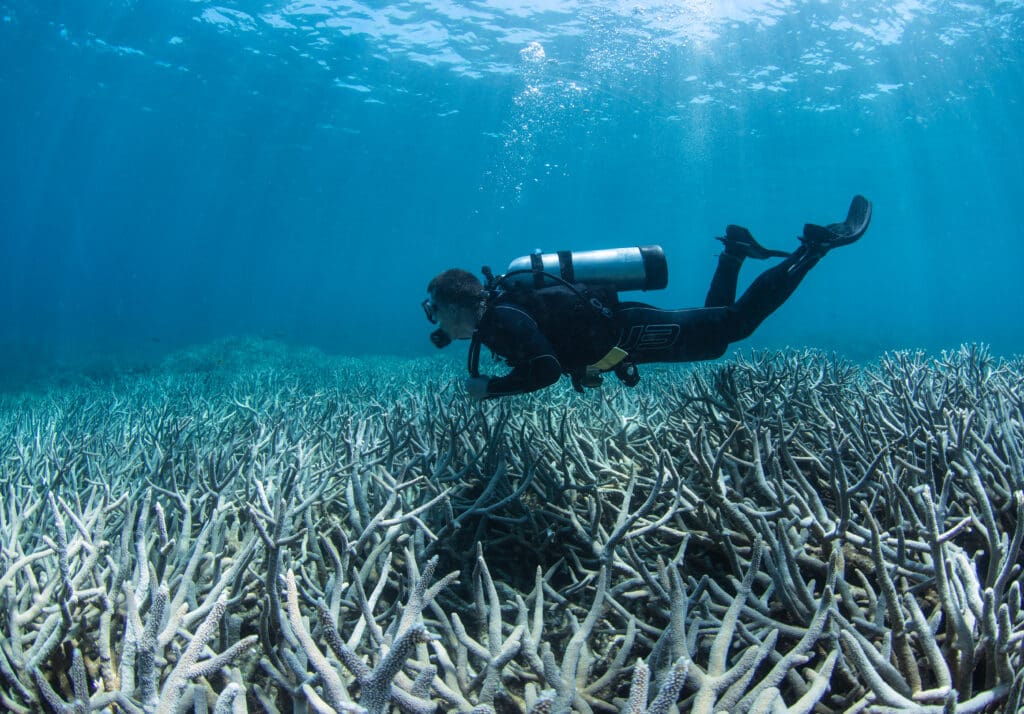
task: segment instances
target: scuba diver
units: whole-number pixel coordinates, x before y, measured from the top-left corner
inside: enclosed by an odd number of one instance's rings
[[[762,247],[746,228],[729,224],[724,237],[717,238],[724,244],[703,308],[663,310],[644,303],[618,300],[618,290],[657,290],[667,285],[667,264],[660,246],[645,246],[626,249],[536,254],[514,260],[505,274],[497,277],[485,266],[483,283],[470,272],[454,267],[431,279],[422,306],[429,321],[439,326],[430,336],[437,348],[459,339],[470,339],[468,393],[474,400],[531,392],[554,384],[563,373],[569,375],[576,390],[600,385],[603,373],[612,372],[628,387],[639,382],[638,364],[711,360],[722,356],[729,345],[749,335],[791,295],[806,274],[829,250],[857,241],[869,227],[872,208],[867,198],[854,196],[845,222],[826,225],[805,224],[800,245],[791,253]],[[745,259],[761,260],[775,257],[784,259],[758,276],[737,300],[737,276]],[[506,361],[512,370],[503,376],[480,375],[478,363],[481,344]]]

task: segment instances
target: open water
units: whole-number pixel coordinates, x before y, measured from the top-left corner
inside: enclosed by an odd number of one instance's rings
[[[256,336],[348,355],[422,356],[433,351],[419,305],[429,278],[448,266],[501,268],[531,250],[582,249],[660,243],[670,260],[670,288],[643,298],[666,308],[700,304],[726,223],[744,224],[771,247],[793,247],[803,223],[840,220],[854,192],[874,201],[874,224],[862,242],[826,257],[784,307],[740,348],[812,347],[867,361],[890,349],[942,350],[967,342],[986,342],[997,355],[1024,352],[1021,222],[1024,14],[1023,2],[712,0],[681,2],[578,2],[567,0],[474,2],[184,1],[0,2],[0,361],[6,381],[75,368],[146,366],[180,349],[230,337]]]

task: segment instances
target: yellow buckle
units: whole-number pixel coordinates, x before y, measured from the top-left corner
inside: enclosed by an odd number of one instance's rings
[[[598,361],[587,368],[588,372],[591,370],[602,372],[610,371],[628,356],[628,352],[616,346],[614,347]]]

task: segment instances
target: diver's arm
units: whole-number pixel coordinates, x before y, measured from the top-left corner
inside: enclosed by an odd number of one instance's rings
[[[561,374],[561,364],[553,354],[543,354],[532,358],[527,364],[514,367],[510,373],[502,377],[493,377],[488,379],[485,398],[491,398],[535,391],[554,384],[559,378]]]
[[[493,320],[487,330],[493,339],[485,339],[485,343],[498,354],[508,359],[514,368],[507,375],[488,378],[483,398],[491,398],[535,391],[554,384],[560,378],[562,369],[554,349],[530,315],[516,306],[500,305],[494,308]]]

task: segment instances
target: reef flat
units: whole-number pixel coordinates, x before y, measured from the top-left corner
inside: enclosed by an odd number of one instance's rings
[[[865,367],[816,351],[761,353],[695,368],[646,368],[641,385],[632,391],[613,384],[579,397],[561,389],[477,405],[464,399],[456,372],[443,361],[333,358],[262,342],[231,342],[182,355],[147,373],[110,376],[0,396],[0,710],[16,712],[700,712],[1017,712],[1024,706],[1024,623],[1021,552],[1024,535],[1024,362],[994,358],[982,347],[965,347],[939,357],[894,352]]]

